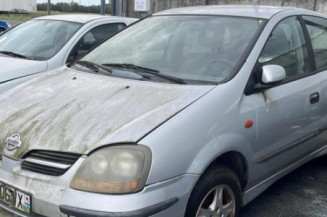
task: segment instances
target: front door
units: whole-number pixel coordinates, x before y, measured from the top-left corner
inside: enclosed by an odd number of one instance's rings
[[[308,51],[300,21],[296,16],[285,19],[276,25],[263,50],[258,60],[258,69],[262,69],[263,65],[277,65],[281,66],[285,69],[287,77],[283,82],[279,83],[267,90],[250,95],[255,103],[257,114],[257,125],[258,125],[256,145],[253,146],[255,155],[255,169],[260,176],[255,177],[258,182],[272,175],[272,171],[277,172],[291,164],[299,160],[305,155],[311,152],[315,147],[315,139],[318,133],[320,117],[319,107],[320,81],[319,77],[312,73],[312,65],[310,64]]]

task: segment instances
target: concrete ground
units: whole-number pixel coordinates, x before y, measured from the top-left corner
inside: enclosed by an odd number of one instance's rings
[[[252,202],[242,209],[242,217],[327,217],[327,156],[326,156],[310,162],[278,181],[261,195]]]
[[[327,217],[327,156],[313,161],[303,166],[277,182],[252,202],[242,209],[242,217]],[[14,216],[0,209],[0,217],[12,217]]]

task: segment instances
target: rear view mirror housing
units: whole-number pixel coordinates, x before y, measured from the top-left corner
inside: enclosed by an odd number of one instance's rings
[[[257,74],[257,76],[253,76],[252,75],[252,80],[250,79],[245,90],[245,94],[248,95],[255,93],[257,93],[270,88],[274,86],[275,84],[280,82],[286,79],[286,73],[285,69],[281,66],[277,65],[266,65],[261,67],[261,66],[256,69],[255,74]],[[258,79],[253,79],[255,77]]]
[[[254,90],[255,88],[255,92],[259,92],[263,90],[269,89],[269,88],[273,87],[273,85],[286,79],[286,73],[285,69],[281,66],[277,65],[266,65],[262,67],[261,82],[255,85]]]
[[[283,80],[286,78],[286,73],[285,69],[281,66],[277,65],[266,65],[262,67],[262,75],[261,80],[262,78],[262,83],[267,84],[274,84]]]

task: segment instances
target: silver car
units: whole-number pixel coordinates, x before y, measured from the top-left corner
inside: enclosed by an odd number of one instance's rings
[[[93,48],[119,31],[137,20],[133,18],[129,18],[81,14],[75,14],[73,15],[58,15],[41,17],[30,20],[19,25],[6,32],[0,36],[0,93],[1,93],[23,82],[39,75],[40,73],[56,69],[66,64],[79,58]]]
[[[56,71],[37,78],[7,92],[0,97],[0,139],[2,160],[0,164],[0,206],[20,216],[38,215],[51,216],[103,216],[210,217],[214,216],[233,217],[240,216],[240,207],[246,205],[278,179],[312,159],[327,153],[327,42],[327,17],[311,11],[282,7],[260,7],[208,6],[174,9],[158,13],[127,28],[105,42],[78,61]]]

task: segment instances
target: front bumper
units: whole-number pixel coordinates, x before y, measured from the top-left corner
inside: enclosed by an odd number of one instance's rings
[[[167,209],[177,203],[179,199],[177,197],[166,201],[144,208],[137,210],[126,212],[102,212],[98,211],[90,210],[62,205],[60,207],[60,211],[65,214],[69,216],[91,217],[119,216],[122,217],[139,217],[150,216],[158,213]]]
[[[199,176],[189,174],[183,175],[157,183],[146,186],[142,192],[132,194],[118,195],[111,195],[101,194],[79,191],[69,188],[70,181],[76,171],[84,160],[82,157],[74,164],[72,168],[63,175],[56,177],[38,174],[33,172],[20,170],[20,161],[15,161],[4,156],[1,164],[0,162],[0,180],[11,185],[11,186],[26,192],[32,195],[32,216],[37,215],[54,217],[58,216],[62,217],[67,216],[114,216],[135,217],[139,216],[172,217],[180,217],[184,216],[186,205],[191,192]],[[10,212],[24,216],[23,214],[4,206],[2,203],[0,206],[10,211]]]

